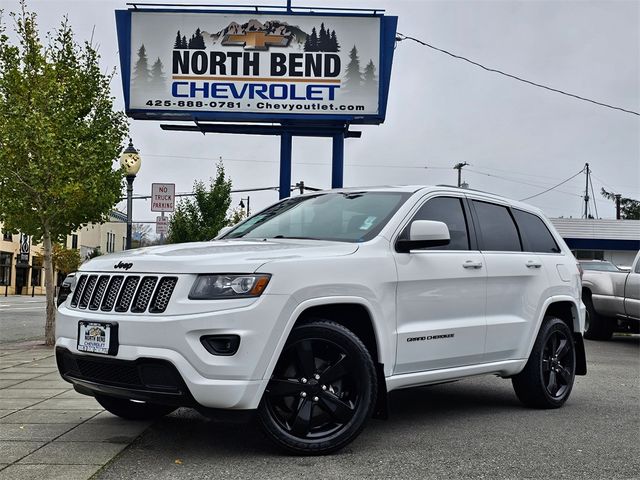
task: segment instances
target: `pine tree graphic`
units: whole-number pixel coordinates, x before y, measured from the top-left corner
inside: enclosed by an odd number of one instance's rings
[[[330,49],[329,47],[328,51],[333,52],[339,52],[340,50],[340,46],[338,42],[335,30],[332,30],[332,31],[330,38],[329,43]]]
[[[176,39],[174,43],[174,49],[181,49],[182,47],[182,38],[180,32],[180,30],[177,31]]]
[[[153,89],[159,92],[164,90],[166,86],[166,79],[163,70],[164,66],[161,61],[159,57],[154,63],[151,70],[150,85]]]
[[[377,90],[378,82],[377,80],[375,66],[371,59],[364,69],[363,80],[363,90],[367,93],[372,93]]]
[[[360,69],[360,63],[356,46],[354,45],[350,52],[349,56],[350,60],[346,69],[344,81],[345,90],[352,94],[360,93],[363,81]]]
[[[319,32],[314,26],[310,35],[307,35],[304,45],[304,52],[339,52],[339,45],[336,34],[334,29],[330,34],[329,28],[325,28],[325,26],[323,22],[320,27]]]
[[[137,53],[138,59],[135,65],[134,70],[133,85],[134,89],[141,90],[145,89],[149,84],[151,77],[148,65],[148,61],[146,51],[144,44],[142,44]]]

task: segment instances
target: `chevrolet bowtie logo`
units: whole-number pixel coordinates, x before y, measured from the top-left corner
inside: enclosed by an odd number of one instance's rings
[[[226,34],[221,44],[227,46],[243,46],[245,50],[267,50],[269,46],[285,47],[289,45],[290,37],[282,35],[269,34],[259,31],[254,31],[241,34]]]

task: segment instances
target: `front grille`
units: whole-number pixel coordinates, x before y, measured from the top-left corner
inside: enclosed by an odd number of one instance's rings
[[[148,305],[155,288],[157,281],[157,277],[144,277],[141,282],[140,287],[137,292],[132,306],[131,311],[137,313],[144,312]]]
[[[171,296],[178,280],[176,277],[165,277],[161,279],[149,309],[149,313],[161,313],[165,311],[168,305]]]
[[[139,281],[139,276],[131,276],[126,278],[115,307],[115,312],[126,312],[129,308]]]
[[[120,313],[130,312],[135,313],[163,313],[167,307],[178,281],[178,277],[167,277],[128,275],[85,275],[78,278],[75,290],[70,304],[71,308],[107,312],[114,311]]]
[[[120,360],[106,357],[100,358],[74,354],[64,349],[57,349],[56,353],[58,366],[62,375],[101,384],[143,390],[168,391],[187,391],[179,374],[173,365],[163,360],[142,358],[134,361]]]

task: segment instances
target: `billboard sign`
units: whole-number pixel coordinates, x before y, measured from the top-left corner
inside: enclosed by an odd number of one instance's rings
[[[385,115],[397,18],[370,14],[296,14],[279,12],[269,13],[137,9],[116,11],[123,84],[127,114],[134,118],[164,120],[270,121],[295,120],[319,122],[382,123]]]
[[[152,183],[151,206],[151,211],[158,212],[173,212],[175,209],[175,184],[161,183]]]

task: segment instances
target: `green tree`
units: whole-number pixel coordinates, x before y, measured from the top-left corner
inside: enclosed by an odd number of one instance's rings
[[[640,201],[631,198],[621,197],[620,202],[621,219],[630,220],[640,220]],[[605,198],[611,200],[615,203],[616,199],[615,197],[616,193],[610,192],[601,187],[601,195]]]
[[[222,163],[218,163],[216,177],[212,179],[208,189],[202,181],[194,182],[194,195],[193,199],[186,198],[178,202],[175,211],[170,220],[167,242],[172,243],[190,242],[210,240],[216,236],[219,230],[228,224],[227,214],[231,201],[231,181],[226,179]]]
[[[54,268],[64,275],[77,271],[81,264],[82,260],[78,249],[69,249],[59,244],[53,244],[52,255]]]
[[[0,220],[8,230],[18,230],[43,243],[46,296],[45,342],[48,346],[54,343],[55,315],[52,243],[64,241],[67,235],[90,222],[100,222],[117,202],[121,193],[123,172],[113,168],[128,128],[124,113],[114,111],[109,87],[112,75],[103,75],[96,49],[90,43],[78,44],[66,19],[50,34],[48,44],[43,46],[39,37],[35,13],[26,11],[26,5],[22,1],[20,12],[11,14],[14,20],[17,44],[11,43],[0,17]]]

